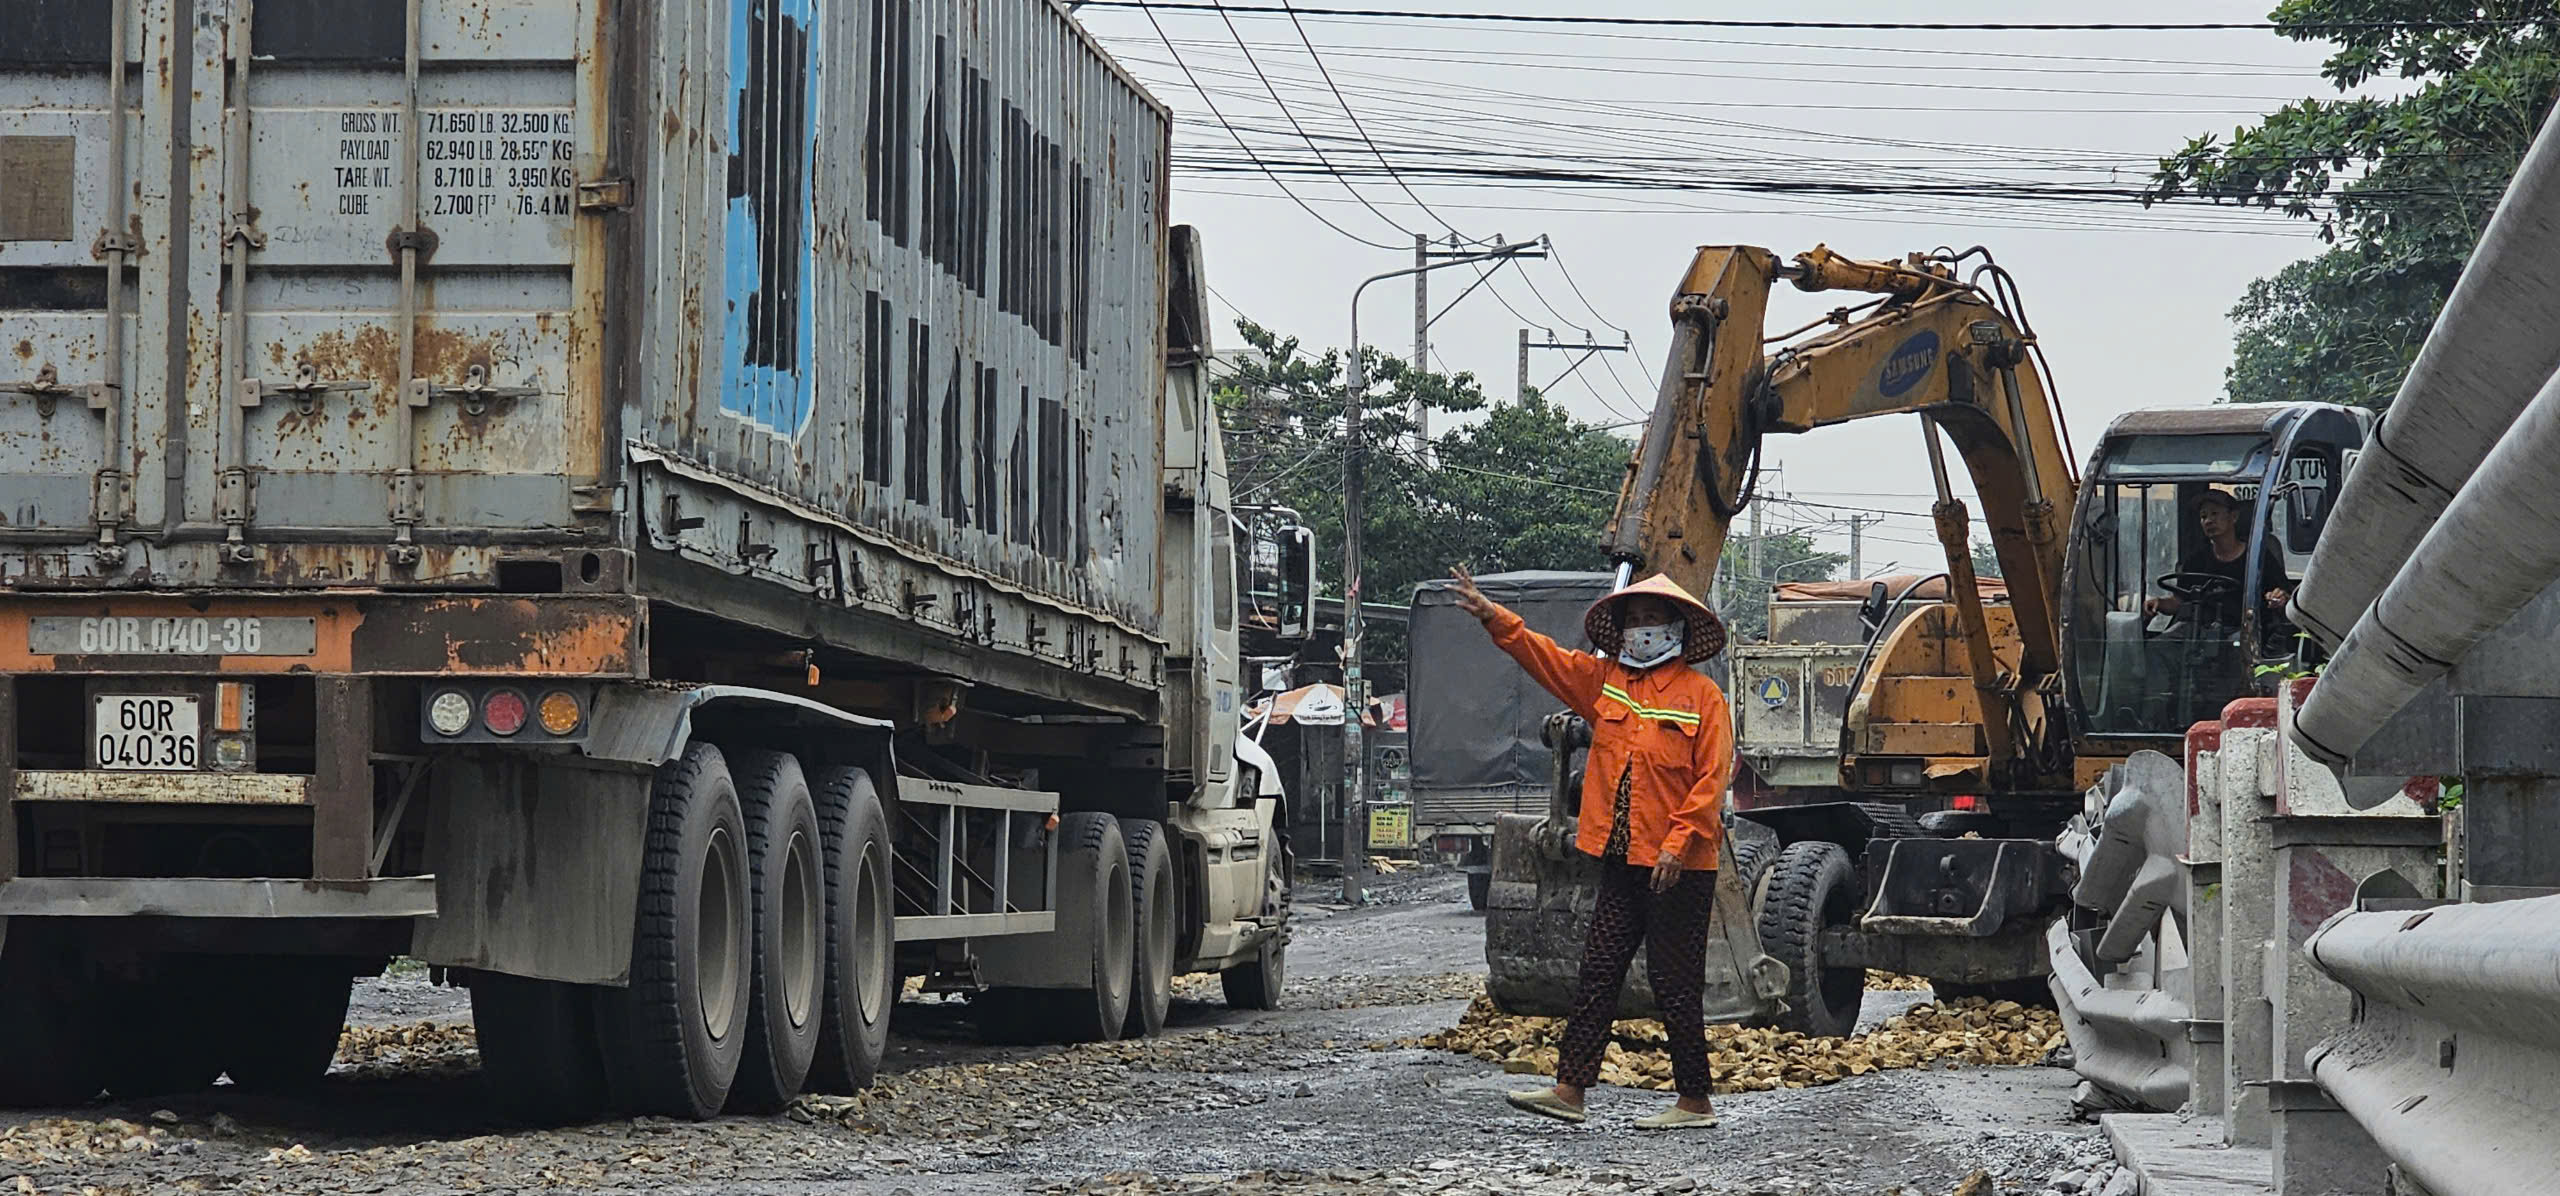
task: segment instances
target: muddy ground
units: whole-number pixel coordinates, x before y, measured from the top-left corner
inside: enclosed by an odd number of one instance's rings
[[[1988,1171],[1994,1192],[2037,1193],[2102,1157],[2094,1128],[2070,1119],[2071,1072],[2046,1066],[1883,1072],[1827,1087],[1719,1097],[1722,1129],[1663,1137],[1627,1124],[1665,1102],[1663,1093],[1596,1091],[1593,1125],[1571,1128],[1507,1111],[1499,1095],[1527,1081],[1465,1056],[1388,1045],[1454,1023],[1482,975],[1482,918],[1467,909],[1460,877],[1410,874],[1381,878],[1383,902],[1350,910],[1330,901],[1329,885],[1303,887],[1284,1009],[1260,1016],[1226,1011],[1211,977],[1185,982],[1167,1035],[1150,1041],[1050,1049],[977,1046],[959,1003],[913,998],[901,1007],[882,1090],[861,1099],[810,1100],[783,1117],[731,1117],[701,1126],[647,1118],[532,1132],[495,1123],[479,1101],[467,996],[409,970],[362,984],[343,1063],[320,1090],[300,1099],[254,1098],[222,1089],[187,1099],[0,1116],[0,1196],[15,1191],[479,1192],[538,1190],[669,1193],[1350,1192],[1693,1192],[1782,1196],[1951,1193],[1974,1170]],[[1870,992],[1871,1021],[1904,1010],[1928,993]]]

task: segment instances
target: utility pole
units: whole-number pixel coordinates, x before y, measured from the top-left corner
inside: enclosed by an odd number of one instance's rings
[[[1442,255],[1423,250],[1424,259],[1411,267],[1373,275],[1356,286],[1350,301],[1350,334],[1344,398],[1344,537],[1342,648],[1344,687],[1344,785],[1342,798],[1345,815],[1342,879],[1344,901],[1356,905],[1363,900],[1368,865],[1366,766],[1361,721],[1367,698],[1361,659],[1362,616],[1361,532],[1364,521],[1365,379],[1358,326],[1358,301],[1369,285],[1388,279],[1471,262],[1495,261],[1535,253],[1544,241],[1498,244],[1482,252]]]
[[[1768,584],[1762,571],[1763,545],[1762,503],[1755,501],[1749,507],[1749,541],[1746,554],[1746,594],[1751,595],[1750,602],[1763,610],[1763,636],[1767,634],[1766,611]]]
[[[1864,579],[1861,535],[1862,529],[1867,520],[1861,516],[1853,514],[1847,517],[1849,533],[1849,580]]]
[[[1414,233],[1414,345],[1411,367],[1418,372],[1428,372],[1430,314],[1428,296],[1428,269],[1431,250],[1428,235]],[[1409,407],[1409,417],[1414,426],[1417,441],[1428,443],[1427,409],[1417,392]]]
[[[1557,342],[1549,330],[1547,341],[1533,342],[1530,338],[1530,329],[1522,328],[1520,332],[1517,399],[1523,402],[1530,388],[1529,353],[1532,349],[1577,352],[1581,354],[1564,372],[1539,389],[1543,394],[1574,374],[1598,352],[1631,352],[1631,341],[1613,345],[1596,343],[1587,336],[1582,343]]]

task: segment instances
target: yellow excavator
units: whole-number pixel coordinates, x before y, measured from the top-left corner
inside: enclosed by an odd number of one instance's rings
[[[2053,840],[2104,771],[2143,747],[2179,753],[2186,728],[2257,688],[2258,667],[2294,652],[2282,606],[2311,551],[2345,469],[2371,428],[2366,414],[2318,403],[2134,411],[2105,430],[2082,477],[2014,279],[1982,247],[1863,262],[1820,247],[1787,259],[1755,246],[1709,246],[1698,250],[1670,306],[1675,335],[1655,407],[1630,465],[1606,542],[1622,579],[1660,571],[1700,594],[1710,590],[1730,525],[1751,503],[1765,437],[1888,415],[1915,416],[1935,483],[1934,525],[1946,556],[1943,598],[1918,605],[1877,585],[1864,602],[1865,660],[1838,690],[1837,784],[1783,786],[1731,814],[1709,970],[1710,1017],[1837,1035],[1854,1027],[1868,967],[1927,977],[1943,993],[2042,994],[2045,925],[2068,906],[2069,868]],[[1595,870],[1569,846],[1586,729],[1560,715],[1547,731],[1556,764],[1548,812],[1498,820],[1487,912],[1491,995],[1513,1013],[1565,1011]],[[1875,296],[1788,333],[1765,332],[1768,299],[1777,285]],[[1951,444],[1970,478],[2007,587],[2006,601],[1985,601],[1972,565],[1972,512],[1955,495],[1944,446]],[[1781,676],[1745,686],[1737,676],[1736,702],[1812,702]],[[1622,998],[1634,1009],[1650,1006],[1640,978]]]

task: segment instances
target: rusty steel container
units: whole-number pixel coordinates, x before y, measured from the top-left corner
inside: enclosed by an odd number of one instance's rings
[[[1049,0],[20,0],[0,6],[0,586],[37,590],[608,590],[829,643],[902,628],[1151,691],[1161,683],[1168,114]],[[875,653],[924,664],[930,644]]]

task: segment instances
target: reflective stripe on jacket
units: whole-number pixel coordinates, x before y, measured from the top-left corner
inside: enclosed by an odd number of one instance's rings
[[[1495,643],[1552,694],[1592,725],[1576,838],[1579,850],[1603,857],[1612,834],[1618,783],[1626,778],[1628,863],[1650,868],[1665,848],[1677,854],[1686,870],[1715,869],[1722,834],[1721,805],[1735,765],[1731,715],[1722,689],[1710,678],[1675,661],[1640,671],[1587,652],[1571,651],[1527,627],[1516,613],[1498,608],[1486,625]]]

